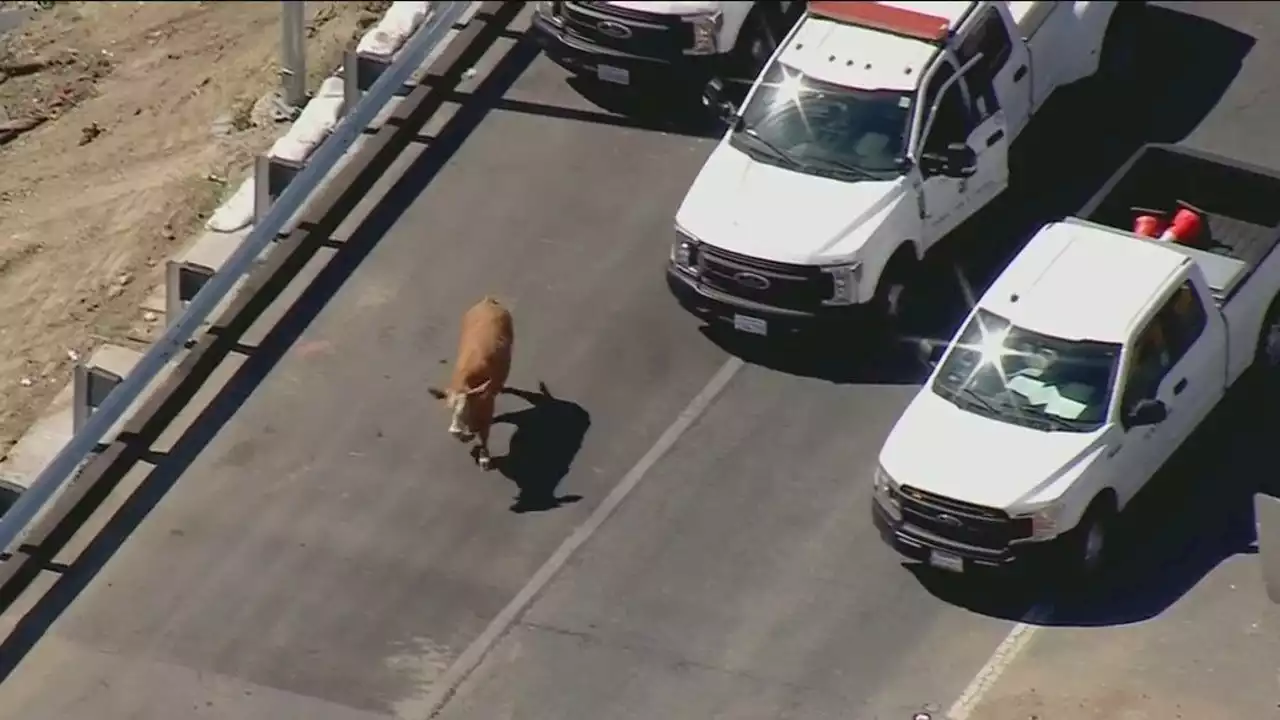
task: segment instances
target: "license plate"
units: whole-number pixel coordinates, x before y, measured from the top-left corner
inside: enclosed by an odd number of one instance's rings
[[[964,569],[963,560],[961,557],[948,553],[935,550],[930,550],[929,564],[935,567],[952,572],[961,573]]]
[[[597,75],[600,81],[621,85],[629,85],[631,80],[628,69],[614,67],[606,65],[597,65]]]
[[[757,335],[763,336],[767,335],[767,321],[757,318],[735,314],[733,318],[733,323],[735,330]]]

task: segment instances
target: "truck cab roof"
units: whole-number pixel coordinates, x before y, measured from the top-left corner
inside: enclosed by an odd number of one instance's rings
[[[966,15],[973,2],[940,1],[936,2],[810,2],[810,11],[801,22],[792,39],[779,56],[780,62],[817,79],[839,85],[867,89],[910,91],[918,86],[920,73],[937,51],[938,46]]]
[[[1061,338],[1124,343],[1148,308],[1192,260],[1172,247],[1117,230],[1075,220],[1066,220],[1045,226],[1039,231],[988,290],[978,305],[1024,328]]]

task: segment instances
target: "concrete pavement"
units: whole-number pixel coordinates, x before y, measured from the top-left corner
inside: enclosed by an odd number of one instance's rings
[[[57,617],[35,597],[36,630],[0,646],[0,717],[70,720],[108,717],[421,718],[437,680],[650,448],[729,359],[667,295],[660,278],[675,208],[710,147],[708,140],[609,119],[565,83],[563,72],[544,60],[508,55],[497,73],[518,79],[443,165],[444,142],[405,154],[407,208],[376,208],[372,214],[403,212],[382,239],[357,229],[338,240],[376,244],[347,278],[320,269],[316,295],[335,292],[297,339],[277,328],[301,322],[282,306],[251,344],[289,347],[278,364],[250,355],[189,431],[168,439],[151,475],[176,481],[151,510],[121,511],[119,550],[84,551],[60,582],[82,590]],[[910,373],[889,374],[784,355],[745,353],[763,365],[738,368],[708,408],[645,473],[629,498],[553,579],[444,710],[451,718],[897,718],[923,706],[945,710],[1036,598],[985,608],[917,578],[880,544],[869,522],[866,489],[874,453],[911,392]],[[443,430],[446,419],[422,389],[445,374],[460,310],[486,291],[510,301],[518,319],[514,386],[533,392],[544,381],[555,396],[495,435],[495,454],[517,448],[503,472],[481,474]],[[990,239],[1017,235],[1048,211],[1015,194],[998,229],[960,237],[937,264],[948,278],[953,258],[979,284],[1015,246]],[[1266,102],[1265,72],[1217,102],[1214,63],[1198,57],[1204,98],[1181,97],[1182,105],[1220,105],[1207,123],[1240,144]],[[1175,141],[1200,124],[1194,107],[1184,107],[1158,129]],[[480,64],[475,82],[486,85],[511,42],[504,41]],[[1108,169],[1103,158],[1077,158],[1079,186]],[[1126,138],[1114,133],[1090,147],[1119,155]],[[1082,639],[1066,649],[1082,664],[1097,654]],[[1223,3],[1227,11],[1267,23],[1266,13]],[[500,409],[519,412],[530,403],[508,396]]]
[[[519,79],[443,165],[444,139],[406,154],[404,166],[409,207],[373,209],[371,217],[403,211],[381,240],[357,228],[341,241],[377,244],[339,287],[331,271],[313,269],[310,305],[329,287],[337,292],[294,342],[298,311],[275,311],[276,330],[260,327],[250,356],[186,434],[172,439],[144,486],[172,486],[150,511],[126,507],[100,536],[117,538],[68,561],[62,598],[85,586],[54,620],[59,601],[43,601],[0,653],[12,667],[0,690],[0,717],[71,719],[109,717],[172,718],[181,708],[190,717],[419,718],[438,677],[651,446],[728,358],[669,297],[661,278],[675,208],[710,147],[709,139],[645,128],[646,120],[611,119],[566,84],[564,71],[503,41],[480,64],[473,84],[490,93],[506,76]],[[632,544],[659,555],[681,536],[706,547],[689,548],[677,582],[695,582],[717,565],[750,568],[760,548],[828,544],[820,574],[796,574],[797,587],[771,598],[769,574],[721,577],[724,622],[701,633],[793,616],[815,604],[827,609],[791,652],[814,667],[864,646],[921,670],[928,664],[920,651],[955,636],[942,672],[881,703],[913,703],[918,695],[944,698],[1005,631],[1006,621],[975,618],[926,595],[876,540],[861,499],[868,457],[909,393],[906,387],[839,386],[751,368],[732,379],[712,408],[725,435],[708,437],[693,429],[644,483],[662,481],[661,490],[638,497],[635,511],[649,514],[677,478],[689,492],[707,484],[679,516],[651,515],[653,526],[628,530]],[[444,430],[444,413],[423,391],[448,371],[460,310],[488,291],[509,302],[518,320],[514,386],[532,392],[545,382],[554,399],[504,397],[501,410],[517,413],[495,433],[495,450],[516,449],[501,471],[482,474]],[[631,579],[617,575],[611,595],[636,595],[662,575],[660,563]],[[845,623],[840,643],[807,650],[802,640]],[[767,464],[751,453],[793,427]],[[290,346],[278,364],[252,356],[287,342]],[[834,581],[844,563],[863,570],[853,585]],[[846,604],[867,620],[847,624]],[[786,496],[793,505],[782,515],[772,505]],[[731,554],[724,561],[706,553],[719,547]],[[475,113],[474,101],[454,117]]]

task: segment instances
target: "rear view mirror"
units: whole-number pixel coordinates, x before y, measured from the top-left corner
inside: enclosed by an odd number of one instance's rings
[[[724,81],[717,77],[708,81],[702,93],[702,103],[715,114],[718,118],[727,123],[732,123],[736,121],[738,111],[736,106],[731,102],[724,99]]]
[[[1129,411],[1125,419],[1127,426],[1131,428],[1156,425],[1162,423],[1167,417],[1167,408],[1164,403],[1156,399],[1144,399],[1137,402]]]
[[[718,108],[722,100],[724,85],[723,80],[715,76],[707,82],[704,88],[702,96],[702,101],[705,106],[709,108]]]
[[[922,364],[931,369],[939,362],[945,348],[941,345],[929,339],[921,339],[917,341],[916,347],[917,357]]]

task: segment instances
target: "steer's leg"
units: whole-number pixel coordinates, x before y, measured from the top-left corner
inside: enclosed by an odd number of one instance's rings
[[[474,418],[475,430],[478,441],[478,445],[476,457],[478,465],[484,470],[490,469],[492,462],[488,444],[491,426],[494,413],[495,400],[494,396],[487,393],[475,399]]]

